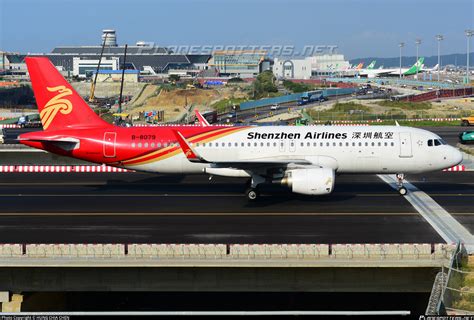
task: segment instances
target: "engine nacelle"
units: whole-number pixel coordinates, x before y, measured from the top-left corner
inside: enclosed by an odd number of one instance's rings
[[[311,168],[309,169],[296,169],[288,170],[281,182],[283,184],[291,188],[292,192],[300,194],[311,195],[323,195],[331,193],[333,191],[335,180],[335,171],[329,168]]]

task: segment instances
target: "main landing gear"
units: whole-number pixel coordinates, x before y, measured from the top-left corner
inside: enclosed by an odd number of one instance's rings
[[[253,201],[257,200],[260,196],[260,192],[258,186],[266,180],[262,177],[258,175],[253,175],[251,179],[247,182],[247,188],[245,192],[246,196],[247,196],[248,200]]]
[[[404,174],[402,173],[400,173],[396,175],[398,188],[398,192],[403,196],[407,194],[408,192],[408,191],[404,185],[403,186]]]

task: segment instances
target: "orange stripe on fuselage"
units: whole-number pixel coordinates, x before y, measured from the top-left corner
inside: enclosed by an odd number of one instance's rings
[[[123,162],[123,165],[141,165],[149,163],[163,160],[173,156],[181,152],[181,147],[172,145],[174,146],[167,147],[136,158],[131,159]],[[190,142],[196,143],[199,142],[206,142],[213,141],[220,138],[228,135],[249,128],[247,127],[232,127],[228,128],[222,128],[202,133],[192,137],[188,138]]]

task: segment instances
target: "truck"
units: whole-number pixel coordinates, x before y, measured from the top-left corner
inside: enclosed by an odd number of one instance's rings
[[[474,125],[474,115],[472,115],[470,116],[461,118],[461,126],[467,126]]]
[[[308,92],[304,93],[298,101],[297,103],[299,106],[309,104],[307,103],[316,102],[322,102],[327,100],[327,98],[323,95],[322,91],[317,90],[319,91]]]

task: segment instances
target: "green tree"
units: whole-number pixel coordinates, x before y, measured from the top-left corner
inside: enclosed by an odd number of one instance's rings
[[[267,70],[258,75],[256,79],[253,84],[254,99],[255,98],[261,98],[266,96],[270,93],[274,92],[278,92],[278,87],[274,84],[276,79],[271,71]]]

